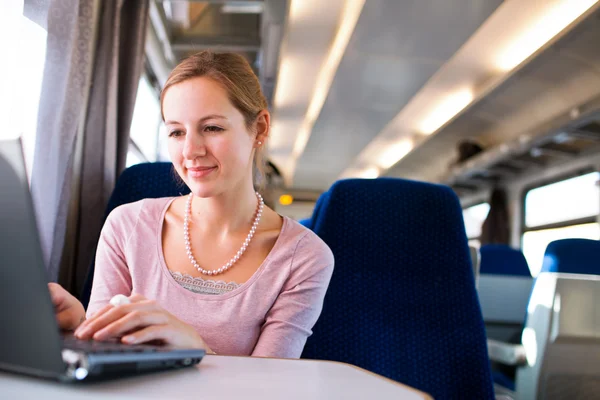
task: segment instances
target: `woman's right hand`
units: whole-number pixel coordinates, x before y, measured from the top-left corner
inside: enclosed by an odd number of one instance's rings
[[[55,313],[60,329],[69,331],[74,330],[82,323],[85,321],[85,311],[83,305],[78,300],[62,287],[58,284],[54,283],[48,283],[48,287],[55,309]]]

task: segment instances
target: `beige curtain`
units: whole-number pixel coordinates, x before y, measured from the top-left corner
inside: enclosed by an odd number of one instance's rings
[[[130,127],[138,85],[144,62],[144,44],[148,15],[148,0],[50,0],[48,11],[48,36],[45,71],[38,117],[38,129],[32,179],[32,190],[45,259],[50,279],[61,283],[74,293],[79,295],[89,265],[92,259],[103,220],[105,206],[116,179],[125,165]]]

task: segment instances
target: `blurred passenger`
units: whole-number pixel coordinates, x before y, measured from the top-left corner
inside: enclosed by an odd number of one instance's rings
[[[489,203],[490,207],[489,212],[482,226],[482,231],[480,239],[481,245],[492,244],[501,244],[510,245],[510,217],[507,200],[506,192],[502,189],[498,188],[494,188],[491,194]]]

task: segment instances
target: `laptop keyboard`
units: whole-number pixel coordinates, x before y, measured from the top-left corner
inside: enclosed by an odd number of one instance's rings
[[[140,344],[134,345],[130,345],[117,342],[112,342],[88,341],[77,339],[76,337],[69,335],[71,336],[63,336],[62,341],[63,348],[78,351],[89,353],[100,353],[104,354],[123,353],[143,353],[156,352],[160,350],[158,346]]]

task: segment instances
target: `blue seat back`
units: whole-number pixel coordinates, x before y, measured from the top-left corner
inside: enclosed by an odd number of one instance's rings
[[[483,245],[480,249],[481,258],[478,296],[482,310],[484,321],[487,325],[488,338],[499,340],[506,340],[507,336],[518,337],[523,327],[523,319],[526,314],[532,287],[533,281],[527,262],[522,252],[505,245]]]
[[[578,274],[585,274],[600,275],[600,241],[588,239],[564,239],[551,242],[547,247],[545,253],[541,272],[571,273]]]
[[[480,264],[480,274],[517,276],[532,277],[526,260],[522,252],[505,245],[489,244],[491,245],[485,245],[480,248],[481,263]]]
[[[121,205],[141,200],[145,198],[155,198],[176,196],[188,194],[190,190],[178,177],[171,162],[157,162],[155,163],[144,163],[135,165],[126,169],[121,175],[117,181],[108,203],[105,214],[105,219],[114,208]],[[89,302],[91,292],[94,270],[94,262],[92,262],[88,271],[81,296],[82,303],[86,309]]]
[[[328,192],[323,192],[319,197],[316,202],[314,207],[313,212],[310,218],[303,219],[299,221],[302,225],[310,229],[312,229],[314,225],[314,221],[317,219],[321,208],[328,196]]]
[[[474,280],[461,209],[456,195],[449,187],[392,178],[381,178],[373,180],[352,179],[340,181],[332,185],[312,229],[331,247],[335,257],[335,268],[324,303],[323,311],[303,352],[302,358],[332,360],[350,363],[427,392],[437,399],[493,399],[493,390],[483,322],[474,284]]]
[[[299,223],[304,226],[310,229],[311,227],[311,218],[304,218],[306,219],[302,219],[298,220]]]

